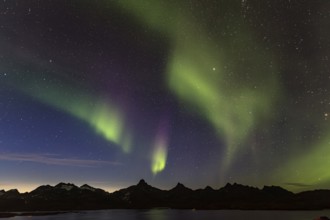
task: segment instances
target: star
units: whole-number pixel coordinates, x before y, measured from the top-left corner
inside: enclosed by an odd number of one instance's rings
[[[194,1],[178,0],[172,4],[167,1],[106,1],[83,3],[78,0],[73,0],[74,8],[48,1],[32,1],[16,5],[7,0],[0,0],[5,3],[7,16],[13,13],[6,24],[0,21],[0,29],[11,28],[2,39],[5,49],[0,52],[0,145],[2,151],[35,154],[48,153],[69,158],[111,160],[124,164],[115,168],[115,172],[107,172],[112,168],[105,164],[99,167],[99,172],[94,173],[94,168],[72,167],[72,175],[67,172],[65,166],[50,165],[46,168],[31,162],[23,164],[33,173],[24,173],[25,169],[1,162],[1,166],[8,172],[0,173],[0,178],[9,180],[15,189],[17,184],[34,182],[32,176],[46,181],[87,181],[92,178],[97,181],[134,183],[143,177],[169,188],[180,179],[193,188],[206,185],[218,187],[235,180],[240,183],[262,185],[273,184],[300,191],[289,182],[308,185],[310,189],[322,187],[330,188],[330,161],[318,159],[330,153],[330,97],[330,77],[327,63],[330,51],[326,40],[330,35],[323,18],[315,19],[305,14],[317,15],[325,10],[323,1],[303,4],[292,4],[296,1],[253,1],[247,0],[231,1]],[[293,17],[286,22],[279,22],[284,16]],[[102,19],[95,13],[102,6]],[[20,177],[19,181],[10,180],[11,175]],[[87,14],[92,15],[87,19],[79,19]],[[25,28],[36,25],[44,28]],[[293,13],[299,9],[307,13]],[[313,141],[313,148],[309,148],[309,141]],[[244,174],[255,170],[255,175]],[[56,173],[64,174],[53,179]],[[259,13],[261,7],[265,13]],[[105,179],[103,173],[109,173]]]

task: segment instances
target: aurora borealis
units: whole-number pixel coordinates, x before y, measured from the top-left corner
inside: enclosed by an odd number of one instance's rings
[[[192,188],[209,185],[217,189],[230,181],[260,187],[264,185],[277,185],[295,191],[330,187],[329,159],[330,155],[330,28],[330,2],[320,0],[314,1],[284,0],[276,1],[238,0],[200,1],[196,0],[164,1],[149,0],[93,1],[8,0],[0,2],[0,188],[9,189],[17,186],[22,192],[41,184],[55,184],[62,181],[88,184],[112,190],[133,184],[142,178],[159,188],[171,188],[179,181]]]

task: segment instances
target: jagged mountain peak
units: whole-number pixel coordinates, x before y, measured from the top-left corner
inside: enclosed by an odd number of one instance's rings
[[[31,191],[31,193],[35,193],[47,191],[52,189],[55,187],[48,185],[42,185],[40,186],[35,189]]]
[[[71,183],[64,183],[62,182],[58,184],[54,187],[57,188],[64,189],[68,191],[74,188],[78,188],[77,186]]]
[[[144,179],[141,179],[138,183],[137,185],[139,186],[143,186],[148,185]]]
[[[219,192],[231,193],[240,194],[254,194],[254,193],[258,194],[262,192],[261,190],[255,187],[253,187],[245,185],[234,183],[233,184],[227,183],[224,187],[219,189]]]
[[[155,191],[161,190],[150,185],[143,179],[141,179],[137,185],[136,184],[135,189],[137,189],[145,191],[145,190],[149,191],[153,191],[157,190]]]
[[[254,189],[258,189],[250,186],[239,184],[235,182],[233,183],[234,184],[228,183],[222,188],[226,188],[224,189],[229,188],[244,188],[249,189],[247,188]]]
[[[11,189],[6,192],[6,193],[19,194],[19,191],[16,189]]]
[[[233,187],[244,186],[235,182],[233,183],[228,183],[224,186],[227,187]]]
[[[279,186],[264,186],[262,190],[264,192],[272,194],[286,194],[290,195],[293,194],[293,193]]]
[[[203,189],[209,191],[213,191],[215,190],[211,187],[209,186],[207,186]]]
[[[67,183],[61,182],[56,185],[54,186],[56,187],[64,185],[75,186],[73,183]]]
[[[12,199],[16,199],[21,197],[21,195],[17,189],[11,189],[7,191],[3,191],[3,192],[2,196],[6,197],[8,200],[8,198]]]
[[[188,188],[184,185],[182,183],[178,182],[176,186],[169,191],[176,191],[174,192],[183,191],[194,191],[192,189]]]
[[[85,185],[80,186],[80,189],[93,191],[97,190],[95,188],[87,184],[83,184]]]

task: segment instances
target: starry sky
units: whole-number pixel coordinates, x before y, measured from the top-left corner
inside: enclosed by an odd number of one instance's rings
[[[204,0],[101,0],[97,1],[77,0],[1,0],[0,5],[0,189],[18,188],[21,192],[29,191],[42,184],[56,184],[63,181],[81,185],[85,183],[111,191],[137,183],[142,178],[156,187],[168,189],[180,182],[193,189],[211,185],[214,189],[233,182],[260,187],[264,185],[278,185],[295,192],[319,188],[330,188],[330,2],[326,0]]]

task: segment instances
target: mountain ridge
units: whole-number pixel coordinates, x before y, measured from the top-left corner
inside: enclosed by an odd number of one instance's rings
[[[265,186],[262,188],[253,187],[235,183],[232,184],[228,183],[224,187],[217,189],[207,186],[204,188],[193,190],[180,183],[171,189],[167,190],[159,189],[148,184],[145,180],[141,179],[137,184],[111,193],[99,188],[95,188],[89,185],[84,184],[79,187],[71,183],[60,183],[54,186],[48,185],[42,185],[38,187],[30,192],[22,193],[15,189],[6,191],[0,190],[0,212],[15,211],[54,211],[77,210],[118,209],[148,209],[162,207],[180,209],[221,209],[270,210],[305,210],[330,209],[330,190],[317,190],[294,193],[278,186]]]

